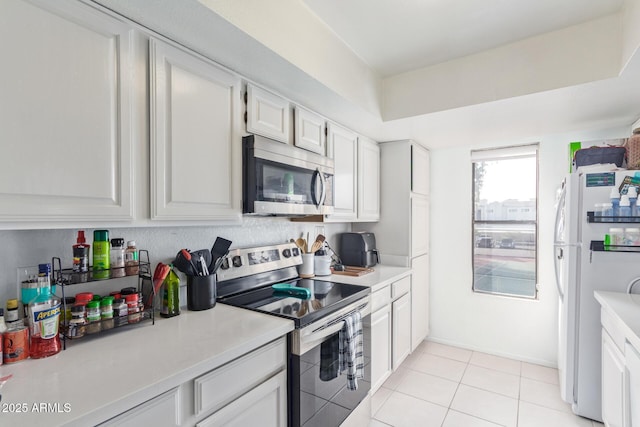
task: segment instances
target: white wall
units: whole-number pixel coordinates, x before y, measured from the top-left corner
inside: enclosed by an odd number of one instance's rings
[[[284,242],[308,232],[313,236],[317,226],[324,226],[324,233],[333,248],[339,251],[337,233],[350,231],[350,224],[293,223],[283,218],[244,217],[242,226],[216,226],[121,228],[110,228],[110,238],[122,237],[128,240],[135,240],[139,249],[148,249],[153,270],[158,262],[167,263],[174,259],[177,252],[184,247],[193,250],[210,249],[217,236],[232,240],[232,248],[257,246]],[[76,240],[77,228],[54,230],[14,230],[0,231],[0,307],[6,307],[6,299],[17,297],[17,268],[23,266],[36,266],[40,263],[51,262],[52,257],[60,257],[64,268],[70,268],[72,260],[72,246]],[[85,229],[88,243],[92,243],[93,229]],[[186,305],[186,290],[183,289],[181,305]],[[186,287],[186,281],[183,276],[181,285]]]
[[[538,271],[539,297],[536,301],[494,296],[472,292],[472,207],[472,183],[470,154],[471,146],[431,150],[431,267],[431,340],[556,367],[557,359],[558,298],[553,269],[553,229],[555,218],[555,200],[557,187],[568,170],[568,142],[627,137],[629,133],[628,127],[593,132],[546,136],[539,138],[539,210]],[[510,141],[484,147],[530,143],[537,140]]]

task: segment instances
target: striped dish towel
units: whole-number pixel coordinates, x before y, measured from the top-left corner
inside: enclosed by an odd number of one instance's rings
[[[363,336],[361,313],[357,311],[345,318],[343,326],[340,332],[339,361],[339,367],[340,373],[346,372],[347,376],[347,388],[350,390],[357,390],[358,385],[356,380],[364,378]]]

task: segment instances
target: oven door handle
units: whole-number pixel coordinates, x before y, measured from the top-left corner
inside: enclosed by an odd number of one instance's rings
[[[342,321],[337,323],[326,328],[311,332],[310,334],[304,337],[304,340],[319,341],[340,331],[343,327],[344,321]]]

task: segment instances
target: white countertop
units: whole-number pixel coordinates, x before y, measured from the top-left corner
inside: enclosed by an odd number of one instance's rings
[[[183,383],[230,361],[286,334],[295,327],[292,321],[218,303],[214,308],[198,312],[185,310],[177,317],[166,319],[156,316],[155,326],[149,322],[145,325],[82,341],[68,343],[67,349],[52,357],[36,360],[30,359],[13,364],[0,366],[0,376],[13,375],[0,391],[0,425],[26,426],[71,424],[85,426],[100,423]],[[59,404],[60,413],[32,413],[33,403]],[[11,404],[27,404],[27,413],[10,413],[16,406]],[[64,413],[65,403],[70,410]]]
[[[626,338],[633,347],[640,350],[640,295],[614,292],[595,291],[595,298],[601,304],[602,308],[615,317]]]
[[[333,274],[328,276],[315,276],[315,279],[343,283],[367,286],[370,287],[372,292],[378,289],[388,285],[410,274],[412,268],[383,265],[379,264],[373,267],[374,271],[360,276],[350,276],[337,274]]]

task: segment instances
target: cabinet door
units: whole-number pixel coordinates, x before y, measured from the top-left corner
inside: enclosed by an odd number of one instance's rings
[[[624,427],[624,404],[625,374],[624,357],[606,331],[603,328],[602,333],[602,415],[604,423],[610,427]]]
[[[362,137],[358,137],[358,187],[357,191],[358,197],[358,206],[357,215],[359,221],[378,221],[380,217],[380,149],[377,143]]]
[[[404,360],[409,354],[411,349],[411,295],[410,292],[392,303],[392,317],[393,321],[392,346],[392,352],[393,370],[397,369]]]
[[[154,398],[134,408],[115,417],[100,425],[101,427],[114,426],[120,427],[155,426],[180,426],[180,412],[179,408],[180,402],[180,397],[179,388],[176,388]]]
[[[428,199],[424,196],[413,194],[411,198],[411,256],[414,257],[428,253],[429,247],[429,204]]]
[[[294,117],[295,122],[294,131],[294,145],[301,148],[323,155],[325,155],[325,119],[318,115],[301,107],[296,106]]]
[[[157,40],[150,40],[151,98],[151,194],[152,220],[240,220],[241,214],[241,167],[240,138],[237,130],[240,112],[239,79],[196,56]]]
[[[358,137],[355,133],[332,123],[327,123],[328,141],[327,153],[329,157],[333,158],[335,171],[334,180],[334,189],[335,193],[334,204],[334,214],[326,216],[329,221],[353,221],[357,219],[357,146]]]
[[[412,351],[416,349],[429,333],[429,255],[427,254],[412,259],[412,274],[411,279],[412,283],[411,290],[412,294],[411,303],[411,310],[412,318],[411,329],[412,333],[411,344]]]
[[[391,352],[392,344],[391,340],[392,332],[391,306],[390,304],[382,308],[371,314],[371,393],[373,394],[384,382],[388,378],[392,371],[392,356]]]
[[[429,195],[430,177],[430,170],[429,151],[414,143],[411,148],[412,148],[412,192],[424,195]]]
[[[636,427],[640,426],[640,351],[626,342],[625,350],[626,364],[626,375],[628,384],[627,388],[628,418],[627,426],[632,427]]]
[[[236,426],[241,427],[250,426],[283,427],[287,426],[287,376],[285,370],[274,376],[224,407],[204,420],[196,424],[197,427]]]
[[[247,85],[247,107],[246,128],[248,133],[254,133],[286,143],[289,143],[290,124],[290,105],[288,101],[263,89],[251,85]]]
[[[3,62],[0,89],[2,100],[0,119],[0,138],[3,142],[3,166],[0,170],[0,221],[91,221],[128,220],[133,218],[132,139],[133,28],[77,1],[0,1],[0,25],[5,36],[0,39]]]

